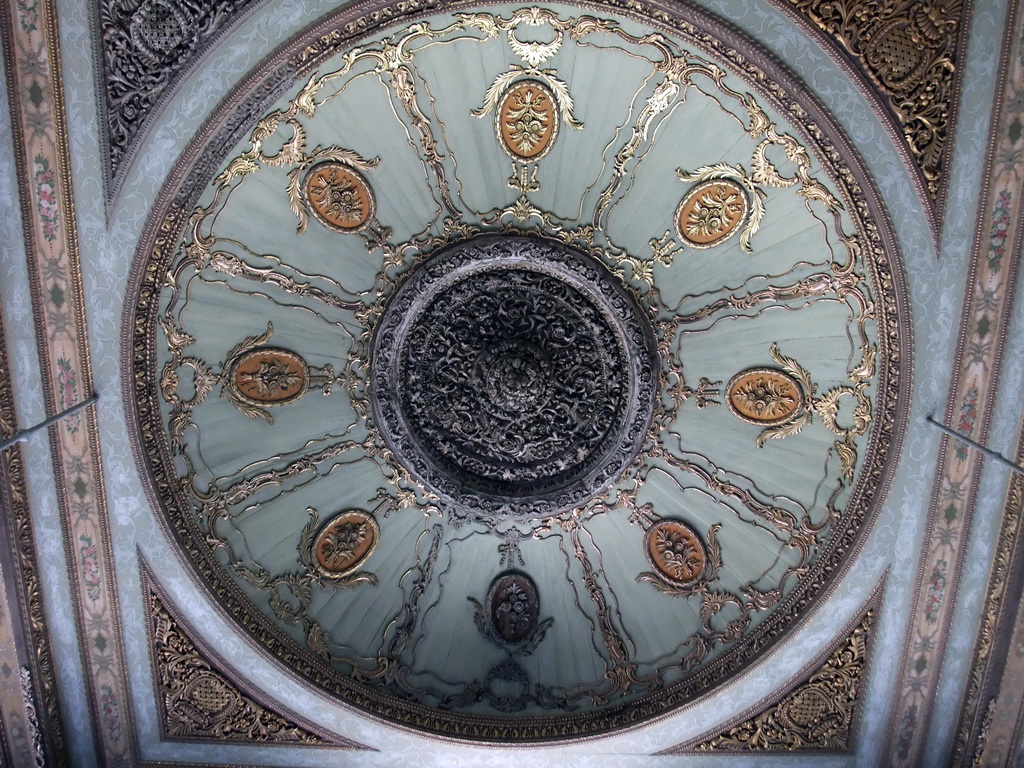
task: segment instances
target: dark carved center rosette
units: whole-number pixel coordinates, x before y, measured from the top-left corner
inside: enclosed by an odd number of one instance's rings
[[[389,302],[375,330],[371,355],[371,394],[375,421],[394,455],[429,488],[451,504],[484,516],[546,517],[583,504],[611,486],[636,457],[650,423],[655,398],[658,366],[653,330],[628,292],[595,260],[565,245],[531,237],[487,236],[454,246],[430,258],[405,281]]]

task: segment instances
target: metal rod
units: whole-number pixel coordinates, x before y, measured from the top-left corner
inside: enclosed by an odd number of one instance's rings
[[[1000,454],[975,441],[937,421],[930,414],[926,416],[926,420],[938,428],[944,433],[965,444],[977,449],[986,455],[1007,466],[1011,469],[1019,474],[1024,475],[1024,468]]]
[[[0,451],[1,451],[17,443],[23,442],[31,435],[37,431],[49,426],[69,416],[74,414],[97,401],[98,395],[94,392],[88,399],[57,414],[32,427],[15,432],[12,436],[0,444]]]

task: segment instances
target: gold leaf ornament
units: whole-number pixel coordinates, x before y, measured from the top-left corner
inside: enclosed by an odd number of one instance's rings
[[[679,180],[697,183],[681,200],[675,212],[675,229],[683,243],[693,248],[704,249],[719,245],[739,232],[741,249],[747,253],[752,252],[751,238],[758,230],[765,214],[764,192],[756,187],[752,178],[748,176],[741,165],[731,166],[725,162],[701,167],[692,172],[677,169]]]

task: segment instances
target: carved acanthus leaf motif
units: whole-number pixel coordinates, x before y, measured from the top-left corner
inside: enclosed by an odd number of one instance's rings
[[[874,629],[874,609],[869,609],[852,632],[832,652],[827,661],[804,682],[791,689],[785,696],[760,713],[731,727],[726,731],[710,738],[706,735],[660,754],[680,754],[696,751],[845,751],[851,748],[856,708],[869,659],[869,641]]]
[[[648,558],[657,570],[638,574],[636,582],[647,582],[660,591],[673,597],[688,597],[694,594],[706,592],[708,585],[717,581],[719,571],[722,565],[721,548],[717,535],[722,525],[714,523],[706,532],[706,548],[690,530],[681,536],[681,525],[678,521],[664,520],[651,528],[653,552],[648,551]]]
[[[149,590],[147,597],[151,650],[158,688],[157,698],[161,729],[165,739],[204,739],[250,743],[282,743],[321,744],[329,742],[285,717],[268,709],[237,689],[197,648],[165,606],[155,591]]]
[[[899,0],[878,5],[855,0],[788,0],[794,10],[803,15],[836,43],[868,76],[899,126],[910,153],[922,175],[925,187],[933,202],[939,199],[945,181],[944,161],[955,100],[961,26],[966,20],[968,3],[963,0]]]
[[[102,0],[98,4],[98,29],[96,38],[101,44],[100,78],[102,83],[108,180],[120,179],[126,159],[135,149],[146,124],[177,82],[207,48],[210,42],[254,4],[254,0],[213,0],[201,3],[185,2],[181,0],[128,0],[124,2]]]
[[[695,191],[708,182],[718,179],[736,181],[745,191],[745,201],[737,200],[734,204],[739,208],[734,214],[740,217],[728,227],[722,225],[727,219],[721,221],[718,227],[708,233],[719,236],[705,245],[696,247],[708,247],[728,238],[735,230],[741,227],[740,236],[741,249],[749,254],[752,250],[750,239],[758,230],[765,214],[764,192],[755,185],[756,175],[749,177],[741,165],[733,167],[725,162],[701,167],[691,173],[680,169],[676,171],[680,180],[699,184]],[[680,232],[681,237],[693,247],[694,241],[690,238],[699,233],[692,231]],[[687,195],[680,207],[685,205],[691,195]],[[697,224],[706,223],[698,221]]]

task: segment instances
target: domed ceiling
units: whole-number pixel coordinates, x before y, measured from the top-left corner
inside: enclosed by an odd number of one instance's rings
[[[599,734],[662,715],[717,688],[793,630],[846,567],[884,494],[900,435],[909,379],[898,321],[907,321],[887,223],[855,154],[814,101],[748,41],[706,19],[694,26],[594,7],[478,6],[367,30],[360,39],[324,27],[288,45],[274,74],[250,79],[210,122],[234,125],[235,139],[209,130],[152,219],[160,234],[132,290],[133,391],[147,475],[177,544],[239,627],[302,679],[375,716],[424,731],[470,740],[545,741]]]

